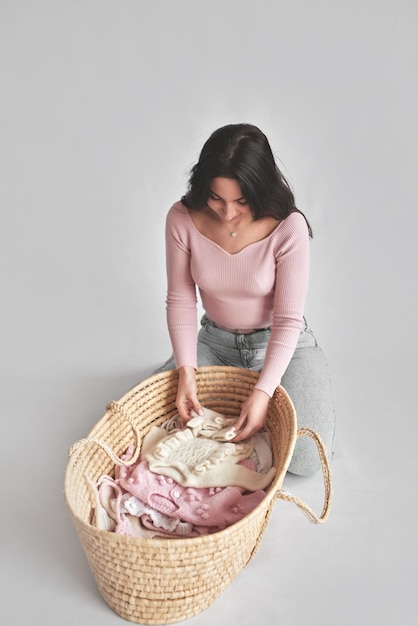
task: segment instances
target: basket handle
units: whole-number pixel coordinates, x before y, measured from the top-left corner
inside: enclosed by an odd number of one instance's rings
[[[68,454],[69,457],[85,444],[93,443],[102,448],[108,455],[115,464],[127,466],[133,465],[138,459],[140,452],[140,439],[134,423],[130,415],[126,412],[123,409],[117,402],[113,401],[108,404],[106,408],[112,416],[116,415],[125,419],[130,423],[135,434],[136,440],[135,450],[132,456],[129,456],[129,459],[125,458],[125,455],[118,457],[108,445],[99,439],[91,437],[81,439],[74,443],[71,447]]]
[[[304,436],[310,436],[316,443],[321,463],[323,476],[325,493],[323,509],[319,517],[314,512],[309,506],[302,501],[285,490],[279,490],[276,495],[277,499],[281,499],[293,502],[303,511],[311,523],[324,523],[328,516],[332,499],[332,477],[327,453],[321,437],[315,431],[304,427],[297,430],[297,438]]]

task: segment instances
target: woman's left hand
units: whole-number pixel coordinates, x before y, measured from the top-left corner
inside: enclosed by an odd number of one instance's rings
[[[264,392],[258,389],[254,389],[249,397],[243,404],[240,415],[235,425],[235,427],[237,434],[232,441],[234,442],[238,442],[248,438],[254,434],[264,426],[266,422],[268,408],[270,397]]]

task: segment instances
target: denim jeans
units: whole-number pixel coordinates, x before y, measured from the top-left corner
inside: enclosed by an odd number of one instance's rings
[[[322,437],[330,460],[334,451],[335,425],[335,416],[333,395],[330,374],[327,361],[312,332],[305,320],[294,354],[281,380],[281,384],[291,398],[296,410],[298,428],[305,427],[312,429]],[[228,331],[217,326],[204,314],[201,321],[201,328],[198,334],[197,355],[198,366],[233,366],[261,372],[271,331],[268,327],[248,334]],[[321,466],[316,446],[312,438],[302,437],[297,440],[288,471],[295,474],[308,476],[314,474]],[[154,372],[155,373],[177,368],[172,355],[169,360]]]

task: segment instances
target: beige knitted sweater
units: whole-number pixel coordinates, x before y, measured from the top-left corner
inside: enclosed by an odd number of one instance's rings
[[[164,427],[152,427],[143,440],[141,450],[141,458],[147,461],[150,471],[170,477],[178,483],[187,487],[223,487],[234,485],[252,491],[266,488],[272,481],[277,471],[273,467],[266,473],[258,473],[238,463],[249,458],[254,448],[254,437],[236,444],[229,440],[236,436],[233,427],[236,419],[226,417],[205,407],[203,417],[192,412],[192,417],[184,429],[168,432]]]

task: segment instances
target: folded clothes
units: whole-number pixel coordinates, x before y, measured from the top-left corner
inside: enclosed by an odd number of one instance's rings
[[[114,469],[114,476],[102,475],[96,484],[88,478],[95,504],[95,523],[98,529],[141,538],[157,537],[177,538],[199,536],[221,530],[245,517],[262,501],[266,494],[265,490],[274,478],[276,471],[274,467],[269,434],[264,430],[249,439],[239,443],[231,442],[235,435],[234,420],[206,408],[202,416],[192,413],[192,418],[185,424],[175,415],[159,427],[152,427],[144,438],[138,459],[133,465],[117,464]],[[134,452],[133,446],[129,446],[122,458],[123,464],[130,460]]]
[[[229,440],[236,434],[232,427],[236,420],[228,419],[213,411],[204,408],[204,414],[200,416],[192,412],[193,418],[181,429],[175,429],[168,433],[165,428],[153,426],[142,441],[141,458],[148,461],[149,469],[153,472],[171,477],[181,485],[191,487],[236,486],[253,491],[266,488],[272,482],[277,470],[271,466],[265,473],[249,470],[238,462],[251,456],[255,446],[255,436],[236,444]]]
[[[96,502],[96,509],[95,524],[98,529],[112,531],[118,534],[144,538],[161,537],[192,537],[201,535],[200,529],[194,529],[190,523],[186,523],[178,519],[171,518],[141,503],[128,493],[124,493],[116,480],[109,476],[103,475],[96,484],[89,480],[90,485],[94,491],[94,495]],[[101,511],[97,516],[97,509]]]
[[[123,489],[154,509],[168,516],[198,525],[216,526],[218,528],[224,528],[241,519],[256,507],[265,496],[265,491],[261,490],[245,493],[241,487],[235,486],[202,488],[184,487],[169,476],[154,473],[149,468],[147,461],[142,460],[132,467],[124,467],[120,469],[118,483]]]

